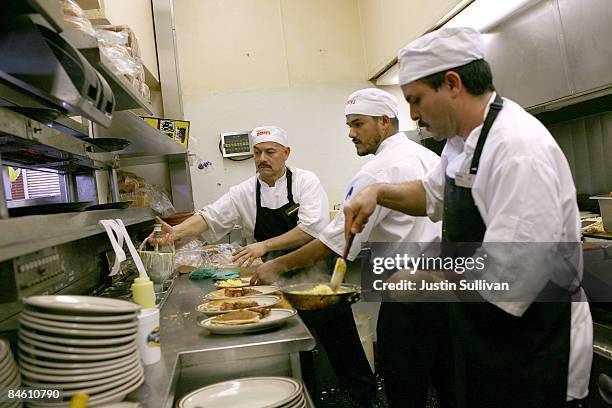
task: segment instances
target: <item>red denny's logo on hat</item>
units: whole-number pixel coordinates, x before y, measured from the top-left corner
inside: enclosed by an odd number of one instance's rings
[[[346,101],[346,105],[354,105],[356,103],[356,99],[354,98],[350,98],[352,99],[349,99]]]
[[[268,130],[258,130],[256,134],[257,137],[264,135],[269,135],[272,133]]]

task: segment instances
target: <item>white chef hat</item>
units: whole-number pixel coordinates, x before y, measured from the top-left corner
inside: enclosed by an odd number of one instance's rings
[[[430,75],[463,65],[478,59],[483,59],[485,55],[485,48],[481,34],[473,28],[467,27],[453,27],[451,28],[442,28],[427,34],[415,40],[399,51],[398,58],[400,66],[399,73],[399,84],[404,85]]]
[[[394,118],[398,116],[398,109],[396,97],[384,91],[377,88],[366,88],[354,92],[347,98],[345,109],[345,115],[358,114],[372,116],[380,116],[385,115],[390,118]]]
[[[252,131],[251,134],[251,141],[253,146],[259,143],[266,142],[275,142],[280,144],[286,147],[288,146],[288,138],[287,134],[285,130],[279,127],[273,126],[263,126],[254,128]]]

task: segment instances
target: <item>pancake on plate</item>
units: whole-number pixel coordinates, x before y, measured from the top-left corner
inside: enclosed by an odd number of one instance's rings
[[[235,300],[217,300],[211,301],[206,304],[204,308],[207,311],[221,311],[238,310],[252,307],[256,307],[260,304],[257,301],[248,299],[237,299]]]
[[[258,321],[262,318],[266,316],[270,313],[270,308],[259,308],[251,310],[242,310],[238,311],[230,312],[226,314],[220,315],[210,320],[211,324],[220,325],[240,325],[254,323]]]
[[[242,288],[225,288],[224,291],[224,295],[227,297],[242,297],[251,295],[255,295],[262,294],[262,292],[252,288],[244,287]]]

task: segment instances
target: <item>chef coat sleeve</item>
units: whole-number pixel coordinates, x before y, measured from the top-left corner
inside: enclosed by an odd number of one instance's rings
[[[385,182],[378,179],[374,176],[362,171],[360,171],[352,181],[347,190],[345,195],[345,199],[335,219],[324,229],[319,238],[325,245],[339,255],[343,254],[345,246],[344,226],[345,220],[343,209],[345,203],[366,187],[377,182]],[[375,210],[366,224],[364,230],[360,233],[355,235],[348,258],[351,262],[355,259],[361,250],[361,243],[367,241],[373,228],[390,210],[380,206],[376,206]]]
[[[442,221],[443,211],[444,187],[445,185],[445,167],[443,166],[444,160],[441,160],[422,180],[426,195],[426,209],[428,217],[434,222]]]
[[[329,221],[329,205],[326,193],[322,186],[320,181],[316,175],[309,171],[304,171],[300,178],[299,191],[295,192],[296,198],[299,203],[298,216],[298,222],[297,226],[303,231],[316,239]]]
[[[564,222],[575,222],[575,220],[563,220],[562,204],[560,197],[560,182],[554,170],[542,160],[527,156],[516,156],[505,161],[498,170],[491,174],[487,183],[474,192],[475,202],[487,226],[483,244],[476,256],[481,256],[486,252],[487,264],[483,278],[493,282],[509,282],[510,290],[506,292],[480,292],[483,297],[512,315],[520,316],[524,313],[547,282],[556,279],[553,275],[566,268],[565,277],[575,276],[578,265],[572,265],[556,251],[562,238],[562,227]],[[564,285],[568,282],[560,282]]]
[[[241,185],[230,187],[229,191],[213,203],[208,205],[196,213],[204,218],[208,225],[209,229],[202,234],[202,238],[206,241],[210,243],[218,241],[231,231],[234,225],[240,223],[240,214],[238,210],[237,201],[241,199],[247,199],[241,191]]]

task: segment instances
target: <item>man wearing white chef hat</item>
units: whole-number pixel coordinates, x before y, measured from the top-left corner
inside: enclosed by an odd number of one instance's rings
[[[407,305],[389,302],[381,305],[377,327],[379,354],[388,402],[391,407],[425,407],[430,378],[437,390],[443,407],[449,406],[452,401],[452,362],[446,348],[437,348],[432,345],[448,334],[448,322],[439,318],[443,304],[424,303]],[[365,88],[352,93],[345,102],[345,118],[349,131],[348,135],[354,145],[359,156],[374,155],[355,175],[346,189],[345,202],[371,184],[397,182],[408,179],[422,178],[439,163],[439,157],[428,149],[408,139],[405,134],[399,131],[397,99],[389,93],[376,88]],[[360,252],[362,242],[431,242],[440,240],[440,224],[432,222],[425,217],[413,217],[378,206],[375,211],[374,220],[363,232],[355,236],[348,258],[352,262]],[[345,246],[344,229],[344,217],[341,212],[323,231],[318,238],[295,251],[261,265],[255,272],[252,282],[274,282],[279,275],[308,265],[318,260],[342,254]],[[434,321],[427,318],[431,315],[437,316]],[[333,330],[327,335],[334,336]]]
[[[237,185],[230,187],[229,191],[216,201],[206,206],[179,225],[171,227],[158,218],[156,222],[161,222],[168,241],[201,236],[208,242],[216,242],[230,232],[236,223],[242,224],[244,235],[249,245],[237,251],[233,260],[241,265],[249,265],[257,258],[274,251],[281,251],[295,248],[315,238],[328,222],[329,218],[328,198],[317,176],[313,173],[307,170],[286,166],[290,151],[287,133],[282,128],[274,126],[264,126],[253,129],[251,137],[257,174]]]
[[[473,291],[481,302],[449,304],[452,337],[448,341],[456,356],[457,407],[582,407],[587,396],[592,356],[592,322],[588,304],[580,287],[560,287],[552,273],[537,290],[556,290],[562,302],[543,303],[526,288],[528,296],[514,288],[538,279],[547,267],[545,260],[579,274],[582,270],[582,254],[579,248],[580,226],[575,187],[567,160],[547,129],[517,104],[495,92],[482,36],[472,28],[445,28],[427,34],[411,43],[399,52],[399,79],[403,94],[410,106],[411,117],[430,130],[436,139],[446,139],[441,163],[423,178],[398,184],[375,184],[365,189],[345,206],[346,232],[358,232],[376,219],[377,204],[411,215],[427,215],[434,221],[443,220],[443,244],[476,242],[477,254],[489,256],[483,278],[510,281],[510,291],[497,293],[485,290]],[[578,250],[575,258],[538,253],[540,243],[574,243]],[[425,282],[460,278],[452,271],[445,274],[441,272],[416,272]],[[495,251],[494,243],[505,242],[506,251]],[[474,256],[474,249],[461,255]]]
[[[267,126],[255,128],[251,133],[257,175],[236,186],[214,203],[209,205],[175,228],[164,223],[163,230],[167,232],[166,239],[174,240],[201,235],[209,242],[215,242],[230,231],[235,223],[241,222],[248,241],[257,241],[236,252],[235,261],[242,264],[250,264],[252,260],[269,252],[275,252],[296,248],[317,237],[330,220],[327,197],[317,177],[310,171],[286,167],[285,163],[290,153],[286,131],[278,127]],[[315,324],[320,328],[318,337],[323,344],[337,376],[355,400],[365,407],[371,407],[370,400],[376,397],[376,382],[360,342],[351,311],[347,310],[337,314],[327,314],[323,322],[305,321],[311,329]],[[301,356],[304,379],[311,388],[317,383],[312,356],[306,353]]]

